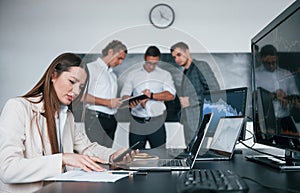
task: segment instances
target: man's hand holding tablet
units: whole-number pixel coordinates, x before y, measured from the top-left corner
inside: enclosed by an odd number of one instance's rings
[[[148,96],[144,94],[140,94],[140,95],[133,96],[128,98],[126,98],[122,100],[121,99],[122,105],[118,108],[121,108],[128,107],[132,105],[136,106],[141,100],[147,99],[149,98]]]

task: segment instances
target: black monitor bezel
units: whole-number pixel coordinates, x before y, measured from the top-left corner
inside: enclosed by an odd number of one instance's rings
[[[270,146],[282,149],[300,152],[300,148],[296,148],[292,147],[287,143],[275,143],[275,144],[269,141],[262,139],[261,138],[261,134],[258,122],[257,106],[257,97],[256,99],[257,89],[255,83],[255,74],[254,72],[256,64],[255,52],[255,48],[258,43],[275,29],[288,19],[300,9],[300,1],[296,1],[292,4],[269,24],[259,32],[256,36],[251,39],[251,43],[252,63],[252,87],[253,92],[252,105],[253,126],[254,136],[254,142],[269,146]],[[275,138],[277,138],[282,141],[287,140],[299,140],[294,136],[288,136],[274,135]]]
[[[296,0],[298,1],[295,2],[290,6],[283,12],[279,15],[270,23],[264,28],[256,35],[251,39],[251,45],[253,45],[255,44],[272,31],[278,26],[286,20],[292,15],[299,9],[300,9],[300,1]],[[253,46],[250,47],[253,48]],[[253,49],[252,52],[253,54]]]

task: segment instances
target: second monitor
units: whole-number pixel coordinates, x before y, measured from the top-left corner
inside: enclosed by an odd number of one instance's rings
[[[205,92],[203,96],[203,106],[202,113],[203,115],[212,112],[214,116],[213,117],[211,121],[211,123],[208,129],[208,134],[210,134],[212,138],[213,134],[214,136],[215,129],[217,126],[220,119],[220,117],[226,117],[243,116],[248,117],[246,116],[247,96],[247,87],[242,87],[238,88],[235,88],[222,90]],[[245,138],[245,134],[246,132],[244,127],[241,132],[240,139],[244,140]]]

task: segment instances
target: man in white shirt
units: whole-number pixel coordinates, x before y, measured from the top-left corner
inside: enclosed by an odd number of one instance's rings
[[[88,93],[86,99],[87,104],[85,120],[85,127],[87,135],[91,141],[95,141],[104,146],[108,147],[112,147],[113,142],[115,133],[117,126],[117,122],[115,116],[117,109],[122,103],[121,98],[117,98],[118,87],[117,78],[116,74],[113,72],[113,68],[122,63],[125,58],[127,54],[127,49],[125,45],[121,42],[117,40],[112,40],[102,51],[102,56],[95,61],[86,65],[88,68],[90,77],[89,82]]]
[[[260,55],[262,64],[255,69],[255,75],[256,87],[261,87],[273,93],[276,100],[273,101],[275,113],[275,116],[279,118],[289,116],[289,102],[286,97],[289,95],[300,95],[295,81],[295,78],[291,72],[282,68],[278,67],[278,59],[277,52],[276,48],[272,45],[266,45],[261,48]]]
[[[292,109],[296,110],[296,115],[300,114],[299,113],[299,93],[298,88],[296,84],[294,75],[289,71],[278,66],[278,56],[276,48],[272,45],[264,45],[260,51],[261,65],[255,68],[255,78],[256,88],[261,87],[267,90],[272,93],[274,113],[277,120],[276,124],[278,125],[277,130],[272,132],[280,133],[289,134],[297,132],[293,126],[289,126],[291,123],[289,117],[294,116],[291,112]],[[296,97],[291,99],[290,97]]]
[[[173,80],[171,75],[169,72],[157,67],[157,65],[160,59],[160,52],[158,48],[154,46],[149,46],[144,56],[145,63],[140,67],[130,72],[127,76],[120,94],[123,98],[127,98],[133,95],[134,96],[143,93],[148,96],[148,98],[138,102],[130,103],[132,119],[130,120],[129,135],[129,145],[131,146],[138,141],[144,142],[144,148],[147,141],[149,142],[151,148],[165,147],[166,139],[166,133],[164,124],[166,117],[166,108],[164,101],[174,100],[175,96],[175,89]]]

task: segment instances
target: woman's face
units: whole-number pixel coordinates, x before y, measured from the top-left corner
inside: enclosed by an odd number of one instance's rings
[[[52,78],[52,82],[56,93],[59,100],[61,104],[65,105],[69,105],[80,93],[82,88],[83,90],[84,88],[85,83],[87,76],[87,75],[84,69],[80,67],[71,67],[70,66],[69,71],[65,71],[63,72],[58,76],[56,72],[53,74]]]

